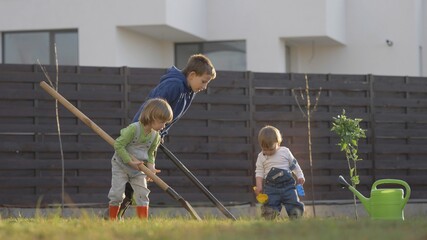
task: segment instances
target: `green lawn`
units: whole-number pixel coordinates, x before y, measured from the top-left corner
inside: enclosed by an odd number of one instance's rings
[[[63,240],[74,239],[87,239],[91,240],[102,239],[200,239],[208,240],[213,239],[229,240],[266,239],[296,239],[331,240],[338,239],[342,240],[357,239],[362,240],[383,239],[392,240],[396,239],[413,240],[422,240],[427,239],[427,218],[413,219],[402,221],[375,221],[368,219],[361,219],[357,220],[344,218],[309,218],[293,221],[286,219],[271,221],[248,219],[240,219],[236,221],[211,218],[207,220],[199,221],[182,218],[164,218],[156,217],[146,221],[133,218],[117,222],[109,221],[94,217],[68,218],[49,217],[45,218],[34,218],[0,219],[0,239],[59,239]]]

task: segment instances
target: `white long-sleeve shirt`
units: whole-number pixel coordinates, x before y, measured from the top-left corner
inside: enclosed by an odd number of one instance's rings
[[[265,179],[268,173],[273,167],[281,169],[289,170],[291,172],[290,167],[293,163],[295,158],[289,149],[285,147],[281,146],[274,155],[269,156],[265,156],[261,151],[258,155],[256,163],[255,177],[261,177]],[[297,178],[301,178],[305,179],[302,171],[298,163],[299,162],[295,162],[295,167],[292,171],[297,177]]]

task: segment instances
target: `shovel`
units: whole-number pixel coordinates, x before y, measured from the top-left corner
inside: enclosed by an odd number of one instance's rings
[[[89,127],[102,138],[113,147],[115,140],[104,131],[96,124],[85,115],[55,90],[46,83],[47,82],[41,81],[40,85],[44,90],[57,100],[66,108],[71,112]],[[173,189],[169,186],[161,179],[143,164],[139,164],[139,168],[150,178],[163,190],[176,200],[180,202],[184,208],[188,211],[193,218],[197,220],[201,220],[200,216],[197,213],[189,203]],[[138,160],[133,156],[131,155],[132,160]]]
[[[191,172],[192,171],[188,170],[182,162],[167,148],[162,144],[160,144],[159,147],[168,157],[192,182],[205,194],[212,203],[214,203],[217,208],[227,217],[233,220],[237,220],[236,219],[232,214],[231,212],[227,210],[223,204],[217,199],[215,197]]]

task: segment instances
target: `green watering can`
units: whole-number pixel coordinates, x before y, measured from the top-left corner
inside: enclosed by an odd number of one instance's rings
[[[405,181],[396,179],[383,179],[375,181],[372,187],[371,192],[371,197],[369,198],[364,197],[362,194],[353,187],[340,175],[339,178],[339,183],[346,187],[356,195],[362,203],[371,218],[371,219],[392,220],[404,220],[404,208],[410,196],[411,190],[409,186]],[[396,184],[404,186],[406,190],[406,194],[404,197],[404,193],[403,189],[390,189],[392,188],[377,189],[377,185],[382,185],[385,184]]]

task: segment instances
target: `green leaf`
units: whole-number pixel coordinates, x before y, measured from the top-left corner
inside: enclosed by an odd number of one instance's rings
[[[353,185],[354,186],[358,185],[360,182],[360,180],[358,175],[351,177],[351,181]]]

